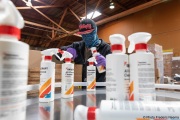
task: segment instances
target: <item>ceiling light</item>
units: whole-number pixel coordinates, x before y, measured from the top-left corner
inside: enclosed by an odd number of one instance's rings
[[[109,7],[110,9],[114,9],[115,7],[113,2],[111,0],[110,2],[110,6]]]
[[[95,11],[94,16],[93,13],[94,12],[89,13],[87,16],[88,20],[89,19],[92,17],[92,19],[93,19],[101,15],[101,13],[97,11]],[[80,18],[85,19],[85,17],[82,17]],[[93,15],[93,18],[92,16]]]

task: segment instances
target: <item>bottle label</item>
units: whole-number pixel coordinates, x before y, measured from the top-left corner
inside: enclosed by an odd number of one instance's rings
[[[87,88],[88,90],[95,89],[96,83],[96,70],[95,66],[88,66],[87,69]]]
[[[53,62],[45,63],[47,62],[43,62],[41,63],[40,78],[40,85],[39,94],[39,98],[52,98],[53,94],[54,94],[54,90],[53,87],[54,89],[53,79],[55,71],[54,63]]]
[[[124,62],[124,66],[125,68],[124,72],[125,86],[125,90],[126,88],[125,93],[126,91],[125,95],[126,93],[126,98],[124,99],[128,100],[129,98],[129,87],[130,77],[130,73],[129,64],[126,62]]]
[[[155,82],[154,78],[155,80],[154,73],[154,65],[152,63],[144,61],[139,61],[137,62],[138,68],[138,78],[139,82],[138,86],[139,90],[138,89],[139,95],[139,100],[154,100],[155,98],[154,99],[155,95],[154,97],[155,93]]]
[[[102,118],[103,119],[109,120],[111,116],[111,120],[112,119],[112,115],[114,116],[113,119],[114,120],[119,120],[119,118],[126,120],[155,120],[159,119],[164,120],[179,120],[180,118],[180,113],[179,115],[180,108],[180,104],[177,102],[152,102],[148,101],[144,102],[140,101],[139,102],[119,101],[102,101],[100,107],[100,115]]]
[[[29,50],[28,46],[21,45],[5,42],[1,42],[0,45],[0,92],[0,118],[8,119],[16,119],[23,118],[25,117],[26,107],[26,93],[28,73],[28,60]]]
[[[61,91],[62,95],[73,95],[74,91],[74,83],[73,85],[74,79],[74,64],[66,64],[66,63],[62,65],[62,93]]]

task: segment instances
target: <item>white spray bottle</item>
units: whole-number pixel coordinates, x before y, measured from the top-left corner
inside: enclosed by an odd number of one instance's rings
[[[130,45],[128,49],[128,53],[132,53],[134,49],[136,53],[134,53],[129,56],[130,64],[130,100],[145,100],[143,101],[155,100],[155,82],[154,63],[154,56],[152,53],[148,52],[147,51],[147,42],[151,39],[152,35],[150,33],[142,32],[137,32],[139,33],[135,33],[127,37],[130,42]]]
[[[106,89],[106,98],[110,100],[110,99],[115,100],[113,99],[122,100],[128,100],[129,76],[128,59],[128,55],[125,54],[125,38],[123,35],[119,34],[112,34],[114,35],[110,35],[109,39],[111,44],[111,48],[112,54],[107,55],[106,58],[106,80],[107,84]]]
[[[92,57],[87,60],[89,62],[89,66],[87,66],[87,91],[95,91],[96,90],[95,85],[96,87],[96,66],[95,68],[94,64],[96,61],[95,57]]]
[[[28,76],[28,71],[29,51],[29,45],[20,41],[18,41],[21,37],[21,30],[24,26],[24,19],[16,8],[14,4],[9,0],[0,0],[0,119],[3,120],[9,120],[13,119],[20,120],[25,120],[26,118],[26,92]]]
[[[40,78],[39,95],[39,101],[42,102],[49,102],[54,100],[54,92],[55,76],[55,64],[56,63],[52,62],[52,55],[54,54],[58,57],[60,56],[57,56],[57,53],[59,53],[59,49],[55,48],[51,48],[53,49],[49,49],[42,51],[41,52],[42,56],[43,54],[43,59],[41,63]]]
[[[152,101],[148,101],[144,102],[142,101],[122,101],[106,100],[102,100],[100,104],[100,108],[92,107],[87,107],[82,105],[78,105],[75,109],[74,114],[74,120],[179,120],[180,116],[179,111],[180,107],[180,103],[178,101],[176,102],[172,102]]]
[[[72,54],[66,51],[59,50],[59,51],[62,55],[61,59],[60,57],[61,62],[64,58],[65,59],[65,63],[62,64],[62,77],[61,86],[62,84],[61,89],[61,97],[64,98],[68,98],[73,97],[74,89],[74,65],[75,64],[71,63],[71,60],[73,56]]]
[[[95,57],[95,58],[101,53],[97,52],[96,47],[92,47],[91,50],[93,57]],[[99,65],[101,66],[97,66],[98,72],[101,73],[105,72],[106,70],[105,71],[105,66]],[[96,62],[96,64],[97,64],[97,63]]]

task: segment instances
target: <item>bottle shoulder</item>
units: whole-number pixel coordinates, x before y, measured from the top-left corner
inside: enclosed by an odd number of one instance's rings
[[[29,45],[28,44],[18,40],[14,38],[10,39],[5,38],[1,37],[0,38],[0,43],[7,43],[14,44],[18,44],[22,46],[29,47]]]

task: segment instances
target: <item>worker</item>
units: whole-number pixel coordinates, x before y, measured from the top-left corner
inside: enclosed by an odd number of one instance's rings
[[[101,65],[105,67],[106,67],[106,55],[110,54],[111,52],[109,44],[105,43],[103,40],[98,38],[97,31],[97,26],[93,20],[89,19],[84,19],[80,22],[79,26],[79,30],[78,35],[79,33],[82,37],[82,41],[72,43],[72,44],[67,46],[63,46],[59,49],[65,50],[72,54],[73,55],[73,59],[75,64],[81,64],[83,65],[82,72],[82,82],[86,82],[86,74],[88,62],[87,60],[91,57],[92,57],[92,54],[90,48],[92,47],[96,47],[98,52],[100,53],[96,58],[97,63],[96,66],[100,66]],[[100,73],[96,72],[96,82],[105,82],[105,71],[104,73]]]

